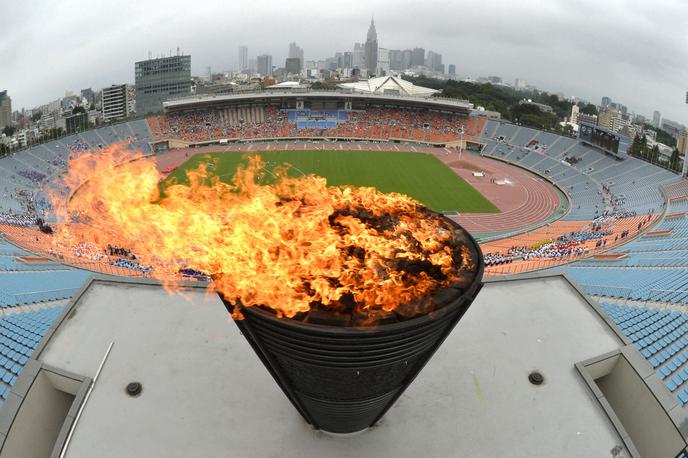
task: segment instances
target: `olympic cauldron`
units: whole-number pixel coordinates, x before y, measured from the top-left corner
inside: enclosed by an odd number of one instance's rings
[[[349,314],[333,313],[315,307],[310,311],[291,318],[278,317],[271,308],[260,306],[242,307],[243,319],[235,319],[235,323],[282,390],[304,419],[316,429],[341,434],[358,432],[376,424],[409,386],[465,313],[481,289],[484,264],[479,246],[469,233],[456,223],[444,217],[440,217],[454,230],[454,240],[465,247],[464,253],[472,259],[471,267],[461,272],[460,280],[439,290],[410,316],[407,310],[403,315],[392,312],[371,322],[369,318],[353,312]],[[229,312],[236,311],[236,306],[223,298]]]

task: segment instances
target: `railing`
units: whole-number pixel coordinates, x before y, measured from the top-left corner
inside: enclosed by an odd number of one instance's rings
[[[367,96],[375,98],[391,98],[404,99],[414,101],[429,101],[436,100],[457,105],[469,105],[473,106],[471,102],[467,100],[436,96],[426,97],[389,93],[377,94],[360,91],[337,88],[324,88],[320,89],[300,88],[291,90],[255,90],[237,91],[227,94],[213,94],[191,95],[180,96],[168,99],[166,102],[216,100],[230,100],[233,98],[241,96],[266,96],[275,97],[299,94],[317,95],[318,93],[329,94],[335,94],[359,96]]]
[[[624,287],[601,285],[594,285],[583,283],[578,283],[587,293],[591,295],[611,297],[616,297],[624,299],[630,299],[633,292],[633,288],[628,287]]]
[[[65,288],[53,290],[24,293],[15,293],[14,296],[19,303],[22,304],[37,302],[41,302],[47,300],[46,296],[48,295],[50,300],[60,299],[74,296],[78,292],[79,288]]]

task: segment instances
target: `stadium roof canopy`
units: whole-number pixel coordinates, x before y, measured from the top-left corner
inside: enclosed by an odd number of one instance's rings
[[[440,91],[416,85],[408,81],[402,79],[396,76],[384,76],[356,82],[339,84],[338,87],[356,92],[371,94],[395,94],[420,97],[429,97]]]
[[[423,370],[378,425],[354,436],[334,436],[313,430],[296,412],[230,318],[219,297],[198,286],[188,285],[178,292],[169,293],[159,284],[143,280],[96,279],[87,284],[48,333],[21,374],[0,412],[0,456],[28,456],[103,457],[337,456],[341,457],[548,456],[676,456],[686,445],[686,413],[625,335],[563,275],[535,276],[487,282],[469,310]],[[128,393],[125,387],[139,381],[142,390]],[[531,378],[534,370],[545,378],[537,385]]]
[[[297,81],[285,81],[266,87],[266,89],[274,90],[277,89],[300,89],[309,87],[305,85],[304,85]]]

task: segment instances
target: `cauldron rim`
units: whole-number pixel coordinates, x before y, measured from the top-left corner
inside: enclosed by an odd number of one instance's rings
[[[476,289],[480,288],[485,267],[482,253],[480,246],[471,234],[459,224],[444,215],[440,215],[467,238],[477,258],[477,267],[473,273],[473,279],[466,289],[435,310],[409,319],[392,323],[387,323],[368,325],[341,326],[306,322],[286,317],[280,318],[258,306],[241,307],[242,314],[258,315],[262,318],[279,326],[290,327],[303,332],[317,334],[344,334],[381,333],[385,331],[393,332],[397,330],[411,328],[417,325],[421,325],[430,320],[440,319],[456,308],[463,306],[462,297],[474,298],[477,293]],[[231,312],[232,306],[220,295],[227,308]],[[450,284],[447,288],[451,288]]]

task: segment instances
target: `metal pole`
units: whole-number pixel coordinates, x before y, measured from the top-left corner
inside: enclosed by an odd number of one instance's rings
[[[73,422],[71,426],[68,434],[60,454],[60,458],[64,458],[65,454],[67,450],[72,437],[73,433],[92,391],[97,380],[114,344],[114,341],[111,341],[103,357],[95,375],[91,382],[88,390]]]

